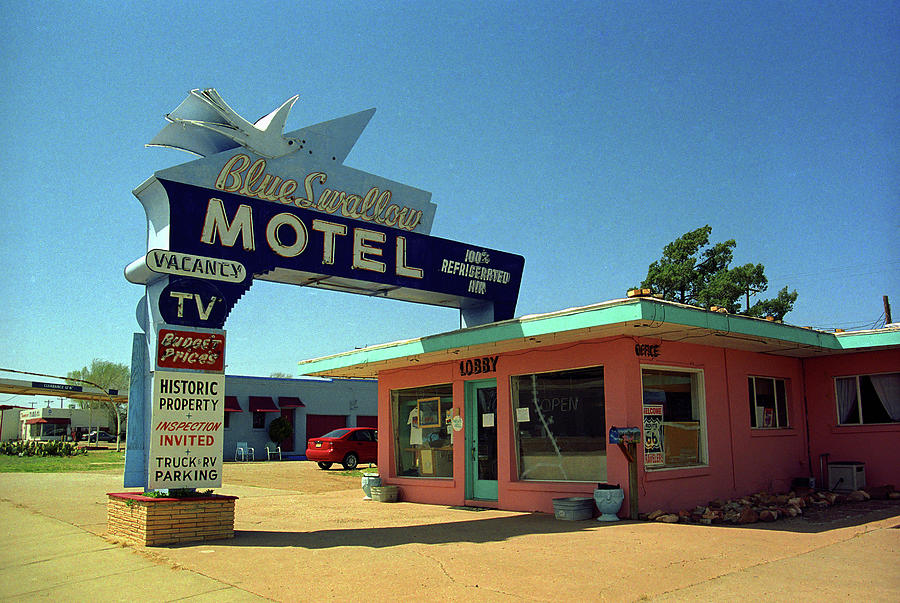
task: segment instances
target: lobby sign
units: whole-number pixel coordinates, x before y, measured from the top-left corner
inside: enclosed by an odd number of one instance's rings
[[[224,427],[224,407],[225,379],[223,374],[193,373],[157,370],[153,375],[153,386],[148,475],[148,488],[153,489],[196,488],[221,488]]]

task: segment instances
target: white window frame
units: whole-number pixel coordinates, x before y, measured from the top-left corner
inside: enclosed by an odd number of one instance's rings
[[[879,425],[898,425],[896,421],[877,423],[867,423],[863,421],[862,410],[862,401],[860,381],[860,377],[868,377],[886,374],[894,374],[898,371],[888,371],[881,373],[868,373],[833,376],[833,383],[835,398],[835,407],[837,426],[842,427],[853,427]],[[838,379],[851,379],[855,379],[856,391],[856,418],[857,422],[842,422],[840,414],[838,384]]]
[[[753,404],[754,412],[758,410],[758,406],[756,400],[757,391],[756,384],[757,379],[772,381],[773,387],[773,394],[775,397],[775,424],[771,427],[767,427],[760,425],[758,420],[755,427],[752,423],[754,417],[751,415],[751,429],[765,430],[782,429],[791,429],[790,412],[788,401],[788,386],[789,380],[781,377],[770,377],[749,375],[748,380],[753,380]],[[784,405],[785,411],[784,424],[782,425],[780,420],[777,395],[778,391],[775,385],[776,381],[781,381],[784,385]]]
[[[705,388],[705,372],[703,368],[647,364],[641,364],[641,401],[643,407],[644,378],[644,370],[653,370],[691,374],[692,401],[696,393],[698,412],[698,420],[701,432],[699,440],[699,461],[696,465],[660,466],[645,466],[644,470],[649,472],[681,470],[705,467],[709,466],[707,418]]]
[[[567,372],[599,368],[603,370],[604,390],[604,416],[605,430],[609,429],[609,424],[606,420],[606,383],[607,367],[603,364],[589,364],[589,365],[512,374],[508,376],[509,390],[509,403],[513,417],[516,413],[518,393],[513,384],[513,379],[517,377],[548,375],[563,372]],[[543,478],[539,479],[524,477],[522,475],[523,469],[522,464],[520,434],[517,420],[512,431],[515,448],[513,452],[516,463],[516,477],[521,482],[529,482],[533,483],[542,482],[595,483],[600,480],[580,480],[556,478],[550,479]],[[608,476],[608,456],[607,465],[604,472],[603,482]],[[604,436],[607,454],[611,446]]]

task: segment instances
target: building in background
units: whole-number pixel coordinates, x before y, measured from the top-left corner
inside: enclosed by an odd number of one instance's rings
[[[100,410],[44,407],[19,411],[19,430],[16,439],[31,441],[77,441],[85,434],[92,430],[111,432],[110,426],[115,422],[110,420],[109,412]]]
[[[0,405],[0,441],[15,441],[19,439],[21,432],[20,415],[21,411],[26,409],[26,407],[15,406],[11,405]]]
[[[256,460],[265,459],[265,445],[269,442],[268,427],[275,418],[284,417],[293,427],[293,437],[275,444],[281,446],[282,458],[301,458],[305,454],[307,438],[320,436],[339,427],[368,426],[377,427],[377,382],[372,379],[336,379],[302,378],[298,379],[225,375],[225,403],[224,458],[228,461],[234,459],[237,443],[242,441],[255,450]]]

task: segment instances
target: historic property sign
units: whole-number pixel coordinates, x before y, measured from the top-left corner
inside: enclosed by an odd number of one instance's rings
[[[153,400],[149,455],[149,489],[221,487],[224,422],[224,375],[165,371],[155,371],[153,378]]]

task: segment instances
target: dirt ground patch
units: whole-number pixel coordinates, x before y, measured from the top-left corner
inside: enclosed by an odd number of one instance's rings
[[[320,470],[315,463],[310,461],[267,461],[243,463],[227,462],[223,464],[223,483],[230,485],[258,487],[275,489],[307,494],[315,494],[360,488],[361,493],[361,476],[343,470],[338,467],[327,470]],[[377,466],[364,464],[354,473],[370,472],[377,473]]]
[[[306,461],[268,461],[247,463],[225,463],[223,470],[223,482],[228,485],[275,489],[304,494],[320,494],[358,489],[361,493],[361,473],[378,473],[376,465],[363,465],[354,473],[335,468],[326,471],[318,468],[315,463]],[[787,530],[799,532],[812,532],[856,525],[900,515],[900,500],[870,500],[865,502],[845,503],[823,509],[806,509],[801,517],[784,519],[771,523],[760,523],[745,527]]]

